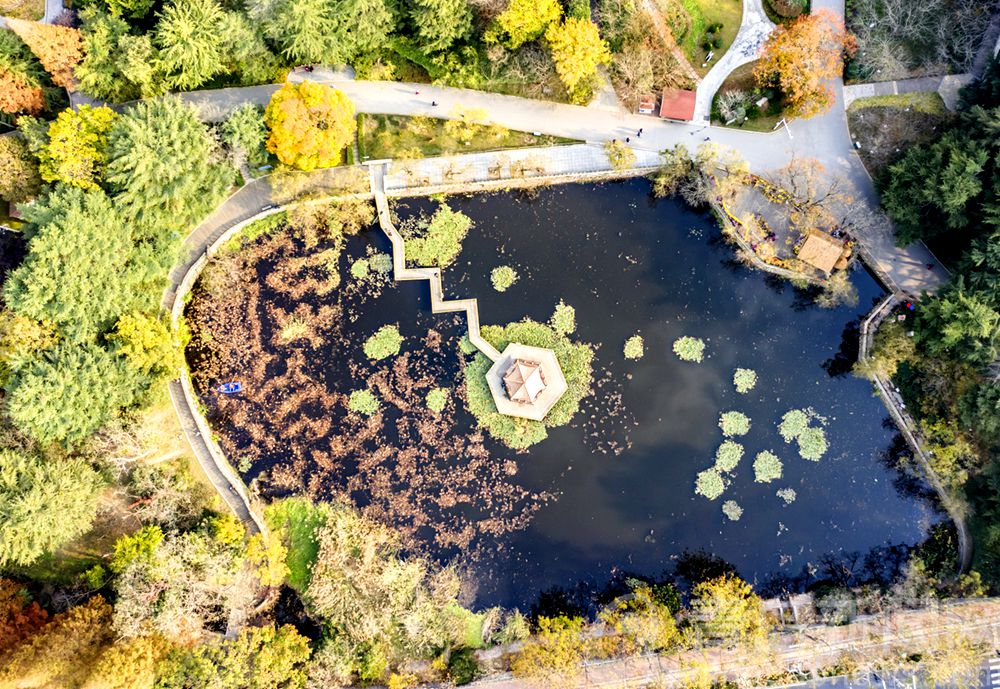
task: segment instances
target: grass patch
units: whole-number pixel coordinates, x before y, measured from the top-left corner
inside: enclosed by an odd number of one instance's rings
[[[288,583],[301,594],[305,592],[310,581],[312,568],[317,559],[319,547],[317,536],[318,529],[325,524],[329,509],[326,505],[317,505],[304,498],[288,498],[270,504],[265,508],[264,517],[270,528],[280,533],[287,551],[286,564],[289,570]]]
[[[467,140],[461,140],[446,131],[446,120],[433,118],[378,115],[359,115],[363,123],[358,131],[361,159],[379,159],[383,158],[408,159],[454,154],[459,151],[466,152],[490,151],[539,145],[546,146],[574,142],[574,140],[548,136],[535,136],[529,133],[509,130],[496,127],[483,127]]]
[[[850,104],[848,111],[856,111],[870,108],[889,107],[932,115],[945,116],[949,113],[943,100],[938,93],[919,92],[921,93],[913,93],[877,96],[857,99]]]
[[[689,27],[679,44],[691,64],[700,76],[704,76],[721,58],[730,47],[738,32],[742,17],[742,0],[682,0],[684,8],[691,18]],[[720,41],[720,47],[711,49],[715,54],[711,62],[702,67],[709,52],[703,45],[708,40],[706,35],[707,29],[716,24],[722,24],[721,28],[712,35]]]
[[[752,74],[756,64],[755,61],[739,67],[729,75],[720,87],[714,98],[711,117],[713,125],[724,126],[752,131],[772,132],[783,116],[780,95],[774,89],[759,89]],[[748,119],[727,125],[719,111],[719,98],[728,91],[742,91],[748,93],[751,103],[746,112]],[[765,95],[769,99],[765,110],[761,110],[755,103]]]

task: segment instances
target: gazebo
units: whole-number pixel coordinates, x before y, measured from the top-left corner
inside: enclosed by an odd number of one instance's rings
[[[827,273],[831,273],[837,267],[845,253],[849,256],[850,250],[844,246],[844,242],[822,231],[812,229],[807,232],[806,237],[798,252],[798,258],[804,262]]]
[[[554,352],[549,349],[515,343],[510,343],[487,372],[486,377],[494,403],[501,414],[541,421],[548,412],[567,390],[567,383]]]

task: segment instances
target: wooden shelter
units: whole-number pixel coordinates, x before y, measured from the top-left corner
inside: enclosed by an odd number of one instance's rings
[[[532,404],[545,389],[546,384],[542,368],[538,362],[515,359],[510,367],[504,375],[503,380],[509,400],[523,404]]]
[[[798,258],[804,262],[827,273],[832,272],[838,265],[845,253],[850,254],[850,250],[846,248],[843,241],[819,230],[812,229],[806,234],[806,238],[798,251]]]
[[[663,118],[684,121],[691,121],[694,117],[696,102],[696,91],[667,88],[663,90],[659,116]]]

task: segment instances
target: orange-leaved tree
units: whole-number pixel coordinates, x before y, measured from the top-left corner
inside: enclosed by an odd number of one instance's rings
[[[841,18],[831,11],[823,9],[800,17],[787,25],[779,26],[768,38],[763,48],[762,54],[754,69],[754,76],[759,86],[777,86],[785,97],[786,113],[794,117],[808,118],[826,111],[833,104],[833,90],[826,82],[841,75],[845,55],[852,55],[856,49],[855,38],[846,30]]]
[[[29,48],[50,75],[54,84],[73,90],[74,86],[73,70],[83,57],[83,46],[81,32],[74,28],[51,25],[38,22],[8,18],[7,25]]]
[[[356,130],[355,111],[352,103],[343,92],[325,85],[312,82],[304,82],[297,84],[287,83],[273,95],[265,111],[265,121],[270,131],[266,149],[278,156],[279,162],[305,170],[334,166],[340,163],[343,150],[352,140]]]

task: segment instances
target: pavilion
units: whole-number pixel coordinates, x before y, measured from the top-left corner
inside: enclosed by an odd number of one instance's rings
[[[566,391],[568,387],[554,352],[548,349],[514,343],[510,343],[489,370],[486,377],[493,398],[499,412],[506,415],[541,421]]]

